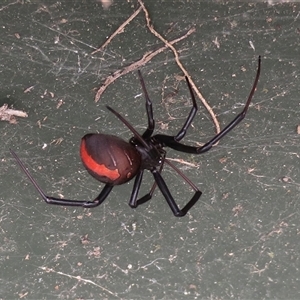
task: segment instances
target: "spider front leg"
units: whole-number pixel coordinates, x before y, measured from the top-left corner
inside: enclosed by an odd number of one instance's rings
[[[188,79],[188,77],[185,77],[190,93],[190,95],[192,99],[192,103],[193,105],[191,110],[185,122],[185,123],[181,129],[174,138],[174,140],[178,142],[185,136],[187,131],[193,120],[197,112],[198,108],[194,94],[192,88]]]
[[[66,206],[80,207],[87,208],[93,208],[99,206],[107,197],[111,191],[113,187],[113,185],[106,184],[99,195],[92,201],[82,201],[64,199],[47,196],[40,186],[38,184],[36,181],[29,172],[23,163],[14,151],[10,149],[10,151],[13,156],[16,160],[19,166],[27,176],[28,178],[34,186],[37,191],[47,204]]]
[[[222,138],[241,122],[245,117],[257,86],[260,74],[261,66],[261,58],[259,55],[258,62],[258,66],[256,76],[251,90],[245,105],[241,113],[240,113],[220,132],[215,136],[207,143],[200,147],[196,147],[185,145],[180,143],[176,140],[176,136],[172,136],[159,134],[152,137],[163,145],[185,153],[200,154],[205,152],[211,149],[213,145],[214,145]]]
[[[155,126],[155,122],[153,116],[152,102],[149,96],[146,88],[145,83],[140,70],[138,70],[138,74],[146,101],[146,110],[147,114],[148,126],[146,130],[143,134],[142,137],[148,139],[146,138],[150,138],[154,130]],[[191,86],[189,81],[187,77],[185,77],[190,93],[192,99],[192,103],[193,105],[188,117],[185,122],[185,123],[181,129],[174,138],[177,142],[181,140],[185,135],[196,114],[198,109],[195,97]]]
[[[153,133],[155,127],[155,123],[154,119],[153,114],[152,102],[149,96],[146,88],[145,83],[140,70],[138,70],[138,74],[142,88],[146,102],[146,110],[147,114],[148,126],[144,133],[143,133],[142,137],[148,139],[146,138],[150,138]]]

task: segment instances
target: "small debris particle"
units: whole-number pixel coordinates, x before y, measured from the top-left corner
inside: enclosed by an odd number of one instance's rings
[[[31,86],[27,88],[24,90],[24,93],[27,93],[32,92],[30,91],[34,89],[34,86]]]
[[[286,183],[290,181],[290,178],[285,176],[284,177],[283,176],[281,180]]]
[[[99,0],[101,1],[97,0],[100,2],[101,2],[103,9],[107,9],[112,5],[113,1],[114,0]]]
[[[17,122],[16,117],[28,117],[28,115],[26,112],[9,108],[7,104],[5,104],[1,107],[0,108],[0,120],[3,121],[7,121],[12,124],[16,124]]]
[[[62,99],[59,99],[59,100],[57,104],[56,108],[59,109],[63,103],[64,103]]]
[[[88,234],[85,235],[80,238],[81,239],[81,243],[84,245],[86,245],[90,243],[90,241],[88,237]]]
[[[252,41],[249,41],[250,46],[255,52],[255,47]]]
[[[240,212],[241,213],[243,210],[243,209],[242,205],[239,204],[235,206],[232,210],[234,212],[234,216],[238,216]]]
[[[217,37],[212,41],[215,46],[219,49],[220,48],[220,44],[218,40],[218,37]]]

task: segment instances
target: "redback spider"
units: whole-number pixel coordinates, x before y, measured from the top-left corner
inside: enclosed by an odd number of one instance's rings
[[[191,110],[183,126],[175,136],[160,134],[152,135],[155,127],[155,122],[153,116],[152,103],[149,97],[140,70],[138,74],[146,101],[146,109],[148,121],[148,127],[141,136],[118,112],[108,106],[106,107],[131,130],[134,136],[127,142],[120,138],[112,135],[102,134],[87,134],[82,139],[80,149],[80,154],[83,164],[91,176],[105,184],[100,194],[92,201],[83,201],[63,199],[47,196],[26,168],[14,151],[10,150],[15,159],[46,203],[51,204],[67,206],[78,206],[86,208],[92,208],[100,205],[107,197],[115,185],[121,185],[135,178],[129,204],[133,209],[151,199],[157,185],[165,198],[173,213],[177,217],[184,216],[199,199],[202,193],[183,173],[166,158],[166,151],[162,148],[169,147],[181,152],[196,154],[201,154],[207,151],[238,124],[244,119],[257,86],[260,74],[261,62],[260,56],[258,59],[258,66],[255,80],[247,101],[241,113],[236,116],[225,128],[208,142],[202,146],[196,147],[185,145],[179,142],[184,137],[196,114],[198,107],[191,86],[187,77],[186,80],[190,93],[193,105]],[[190,201],[181,209],[177,205],[161,174],[164,164],[165,163],[173,168],[194,191],[194,194]],[[138,199],[138,195],[143,176],[144,170],[149,170],[153,175],[155,181],[149,193]]]

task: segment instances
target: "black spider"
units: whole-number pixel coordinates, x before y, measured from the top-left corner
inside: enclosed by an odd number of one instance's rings
[[[100,194],[92,201],[82,201],[63,199],[47,196],[26,168],[14,151],[10,150],[12,154],[21,168],[25,173],[43,199],[49,204],[68,206],[78,206],[86,208],[92,208],[100,205],[107,197],[115,185],[119,185],[127,182],[135,177],[132,193],[129,201],[129,205],[134,208],[150,200],[157,185],[164,196],[174,215],[178,217],[184,216],[189,210],[198,200],[202,193],[185,175],[166,158],[166,152],[163,147],[169,147],[181,152],[196,154],[201,154],[207,151],[238,124],[242,121],[246,114],[257,86],[260,74],[261,62],[260,56],[258,59],[258,66],[255,80],[247,101],[241,113],[220,132],[208,142],[200,147],[196,147],[185,145],[180,142],[185,135],[194,118],[197,111],[197,104],[191,87],[188,78],[185,78],[191,95],[193,106],[183,126],[175,136],[160,134],[152,135],[154,130],[155,124],[153,117],[152,103],[149,97],[140,70],[138,73],[146,101],[146,108],[148,120],[148,126],[144,133],[141,135],[117,112],[108,106],[106,107],[130,129],[134,136],[127,142],[116,136],[104,134],[88,134],[83,137],[81,142],[80,151],[81,158],[84,165],[88,172],[96,179],[105,184]],[[161,175],[164,163],[168,164],[172,168],[188,183],[195,192],[190,201],[181,209],[177,205],[170,191]],[[149,193],[138,200],[138,194],[142,180],[144,170],[149,170],[153,175],[155,181]]]

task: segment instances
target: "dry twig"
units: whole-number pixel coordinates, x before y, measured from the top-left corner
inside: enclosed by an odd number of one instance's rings
[[[115,71],[112,75],[108,76],[102,85],[97,91],[96,95],[95,96],[95,102],[98,102],[101,96],[108,86],[121,76],[122,76],[130,72],[139,68],[145,64],[149,61],[154,57],[169,47],[170,46],[166,45],[154,51],[148,52],[145,53],[142,58],[126,67],[120,70]],[[187,33],[180,37],[169,42],[167,42],[171,45],[172,45],[182,40],[191,34],[195,31],[195,28],[191,28]]]
[[[118,28],[108,39],[103,45],[91,54],[94,54],[101,50],[109,44],[116,35],[124,31],[124,29],[139,13],[143,9],[145,16],[147,26],[151,33],[161,40],[165,45],[165,46],[151,52],[146,52],[141,59],[124,68],[120,70],[115,71],[112,75],[108,76],[102,85],[97,91],[95,97],[95,102],[98,102],[101,96],[108,86],[121,76],[126,74],[140,67],[150,61],[153,57],[157,55],[169,47],[173,52],[175,57],[175,61],[186,77],[188,77],[191,85],[196,94],[205,107],[209,113],[215,125],[217,134],[220,132],[220,126],[215,114],[212,109],[203,96],[192,79],[190,75],[181,62],[179,58],[179,55],[173,44],[185,38],[196,30],[193,26],[185,35],[175,40],[171,41],[166,40],[163,36],[156,31],[151,23],[151,21],[148,10],[146,8],[142,0],[138,0],[140,7]]]
[[[111,41],[115,36],[123,32],[125,27],[138,15],[142,8],[141,6],[120,26],[118,28],[106,41],[103,45],[91,53],[91,55],[93,55],[98,52],[103,50]]]

